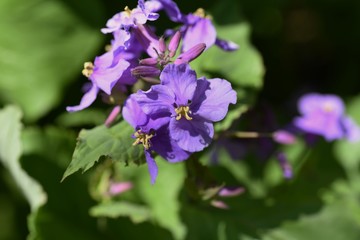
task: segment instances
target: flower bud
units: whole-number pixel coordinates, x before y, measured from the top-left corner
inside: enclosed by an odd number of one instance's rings
[[[206,46],[206,44],[202,43],[200,43],[191,48],[187,51],[183,53],[175,60],[174,64],[188,63],[195,59],[205,50]]]
[[[237,196],[241,194],[245,191],[245,189],[241,187],[233,188],[227,188],[229,187],[225,188],[226,187],[222,188],[218,193],[218,196],[225,197],[233,197]]]
[[[111,183],[109,187],[108,193],[112,196],[120,194],[133,188],[133,184],[130,182],[113,182],[115,183]]]
[[[157,63],[157,59],[153,58],[147,58],[140,60],[139,63],[141,65],[153,66],[157,65],[158,61]]]
[[[166,49],[166,45],[165,41],[163,37],[162,36],[159,40],[159,49],[161,53],[165,53]]]
[[[277,153],[276,156],[279,162],[283,172],[283,176],[287,179],[291,179],[293,175],[292,168],[287,159],[286,155],[284,153],[280,152],[281,153]]]
[[[109,127],[116,119],[119,114],[121,110],[121,107],[119,106],[115,106],[107,118],[105,122],[105,126]]]
[[[290,145],[295,143],[296,139],[294,135],[289,132],[283,130],[279,130],[279,131],[274,132],[273,136],[273,140],[281,144]]]
[[[160,70],[152,66],[139,66],[132,69],[131,70],[131,74],[136,77],[156,77],[160,75]]]
[[[181,38],[181,34],[178,30],[173,36],[170,41],[169,44],[168,48],[169,52],[169,56],[170,58],[174,57],[178,48]]]

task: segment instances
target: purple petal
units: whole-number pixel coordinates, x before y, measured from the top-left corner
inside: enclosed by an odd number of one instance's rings
[[[91,75],[90,78],[97,86],[107,94],[110,95],[113,87],[122,75],[125,70],[130,66],[129,62],[123,59],[119,59],[116,63],[113,62],[113,52],[108,52],[100,56],[95,58],[94,64],[95,66],[94,71]]]
[[[320,111],[317,112],[314,112],[310,115],[305,116],[296,118],[294,122],[295,126],[306,132],[320,135],[324,137],[328,141],[330,141],[341,138],[345,135],[339,121],[339,117],[335,114],[328,113],[324,113]]]
[[[152,13],[153,13],[157,12],[161,10],[162,6],[160,2],[156,0],[149,0],[151,1],[146,1],[145,3],[145,7],[146,11],[148,11]]]
[[[342,101],[338,96],[334,95],[324,95],[315,93],[311,93],[303,96],[301,98],[298,103],[298,108],[301,114],[305,115],[319,110],[330,112],[330,111],[334,113],[339,116],[343,114],[344,112],[344,105]]]
[[[175,118],[171,118],[169,127],[170,131],[170,135],[175,141],[179,146],[181,148],[186,151],[191,152],[197,152],[202,150],[210,144],[213,136],[214,132],[213,124],[200,119],[185,120],[185,119],[176,120]]]
[[[148,54],[150,56],[154,58],[157,58],[158,56],[157,52],[159,47],[159,41],[157,37],[149,27],[145,25],[138,25],[137,27],[133,29],[134,31],[135,36],[138,41]]]
[[[170,0],[158,0],[161,4],[164,10],[167,14],[171,21],[178,22],[182,22],[183,20],[183,16],[179,9],[177,5],[174,1]]]
[[[153,150],[155,151],[161,156],[165,159],[170,162],[177,162],[185,160],[189,157],[191,153],[185,151],[179,147],[175,141],[170,138],[168,126],[164,126],[156,131],[156,135],[152,138]]]
[[[348,141],[352,142],[356,142],[360,141],[360,129],[358,125],[349,117],[344,117],[342,120],[342,124],[345,130],[345,136]]]
[[[196,93],[194,96],[193,101],[191,106],[191,110],[198,115],[210,121],[216,122],[222,120],[226,116],[228,109],[229,103],[235,104],[237,100],[237,96],[236,92],[232,89],[231,84],[227,81],[219,78],[206,80],[207,79],[203,78],[197,81]]]
[[[142,110],[139,105],[135,100],[133,97],[135,95],[131,95],[126,101],[123,108],[122,113],[124,119],[135,129],[142,125],[146,124],[148,122],[148,118],[144,112]]]
[[[80,104],[76,106],[70,106],[65,109],[69,112],[72,112],[82,110],[90,106],[95,100],[99,91],[99,88],[94,84],[92,84],[92,86],[89,90],[89,91],[85,93],[81,100]]]
[[[192,100],[196,87],[196,75],[195,71],[191,70],[190,66],[187,64],[176,65],[172,64],[168,64],[163,70],[160,76],[161,83],[169,88],[175,93],[176,97],[176,103],[183,106],[187,105],[189,100]]]
[[[171,114],[174,110],[173,104],[175,99],[175,96],[173,92],[167,86],[159,85],[154,85],[147,91],[143,91],[139,90],[136,94],[133,94],[134,99],[136,100],[142,109],[146,114],[154,114],[164,112]]]
[[[197,44],[202,43],[206,44],[206,48],[208,49],[210,47],[215,43],[216,39],[216,31],[210,19],[204,18],[200,18],[199,16],[199,20],[193,25],[188,27],[185,34],[183,41],[183,50],[184,52],[188,50]]]
[[[148,163],[148,169],[150,176],[151,180],[151,184],[154,184],[156,180],[158,173],[158,169],[157,165],[155,161],[151,155],[152,154],[148,151],[144,151],[146,159],[147,165]]]
[[[216,38],[215,44],[219,47],[225,51],[233,51],[238,50],[239,46],[235,43],[231,41],[221,40],[223,39]]]

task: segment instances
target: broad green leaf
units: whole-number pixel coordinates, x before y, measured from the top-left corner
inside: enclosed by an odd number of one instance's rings
[[[2,32],[0,39],[0,92],[1,100],[8,102],[14,102],[20,105],[24,112],[25,119],[32,121],[44,115],[61,101],[65,86],[77,78],[73,76],[80,76],[83,62],[91,60],[96,51],[100,46],[103,38],[96,26],[92,27],[86,23],[83,13],[91,9],[92,19],[102,14],[102,8],[95,0],[89,1],[77,1],[77,4],[72,4],[59,0],[2,0],[0,4],[0,28]],[[74,11],[73,6],[83,4],[82,11]]]
[[[356,240],[360,238],[360,223],[355,221],[353,212],[348,207],[347,200],[343,201],[338,201],[332,204],[325,206],[319,213],[302,216],[295,221],[284,222],[279,228],[270,232],[261,238],[265,240],[275,240],[279,239],[294,240],[302,239],[311,240],[327,239],[336,240]]]
[[[358,168],[360,163],[360,153],[359,142],[350,142],[346,140],[339,140],[335,145],[335,146],[334,150],[339,162],[344,166],[347,171],[354,171],[358,172]],[[360,96],[359,96],[354,99],[348,104],[347,109],[349,114],[358,125],[360,125],[360,115],[359,111],[360,105]]]
[[[22,153],[21,138],[21,131],[22,127],[21,120],[22,114],[18,107],[12,106],[8,106],[0,111],[0,160],[12,176],[31,206],[32,211],[36,211],[39,207],[45,203],[47,198],[46,194],[40,185],[24,171],[20,164],[19,160]]]
[[[106,157],[111,159],[114,161],[120,161],[125,163],[134,162],[140,162],[144,159],[142,146],[132,146],[133,141],[132,136],[134,129],[129,124],[124,121],[122,121],[110,128],[108,128],[104,125],[96,127],[90,130],[82,130],[79,135],[77,144],[73,156],[72,160],[65,172],[63,178],[64,179],[68,176],[81,169],[85,172],[90,168],[102,157]]]
[[[153,218],[160,226],[169,230],[175,239],[184,239],[186,233],[186,229],[180,217],[180,207],[179,196],[185,180],[185,168],[184,163],[179,163],[173,164],[167,162],[158,156],[156,159],[159,169],[159,174],[155,184],[151,186],[147,168],[142,168],[143,172],[139,174],[137,189],[143,200],[149,207]]]
[[[225,78],[231,82],[234,88],[251,88],[258,89],[262,87],[263,83],[263,77],[265,72],[264,67],[260,53],[253,47],[249,40],[250,36],[250,25],[247,23],[239,23],[237,24],[218,26],[216,27],[218,35],[223,39],[230,40],[239,45],[239,49],[233,52],[226,52],[215,46],[212,47],[201,55],[193,64],[194,68],[202,73],[215,73],[210,76],[212,77],[221,77]]]
[[[128,217],[135,223],[139,223],[148,220],[151,216],[150,212],[148,208],[142,205],[137,204],[130,202],[126,202],[122,201],[120,202],[107,202],[99,204],[95,206],[90,209],[90,215],[96,217],[108,217],[113,218],[124,217]]]

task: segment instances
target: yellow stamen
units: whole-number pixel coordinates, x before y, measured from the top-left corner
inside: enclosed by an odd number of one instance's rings
[[[90,77],[93,72],[94,66],[92,62],[85,62],[84,65],[84,69],[82,70],[82,74],[87,77]]]
[[[155,134],[150,134],[142,133],[141,130],[138,130],[138,131],[134,133],[134,135],[136,138],[135,142],[132,144],[133,146],[137,145],[141,143],[147,151],[151,146],[150,140],[154,135]]]
[[[205,10],[202,8],[198,8],[194,13],[194,15],[198,16],[202,18],[205,18],[206,17]]]
[[[176,120],[180,120],[182,117],[183,116],[184,116],[186,120],[192,120],[192,117],[191,117],[187,114],[191,113],[189,106],[181,106],[177,108],[175,108],[176,115],[177,113]]]
[[[127,5],[124,9],[124,11],[127,15],[129,18],[131,14],[131,11]]]

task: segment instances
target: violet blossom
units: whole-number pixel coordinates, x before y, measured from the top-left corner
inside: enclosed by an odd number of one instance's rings
[[[189,152],[185,151],[178,146],[175,141],[170,138],[169,129],[164,124],[167,120],[160,112],[155,119],[148,117],[143,111],[135,100],[134,95],[131,95],[126,101],[125,105],[124,105],[122,114],[125,120],[136,129],[134,135],[135,141],[133,145],[142,144],[144,148],[144,151],[152,184],[154,184],[158,173],[158,168],[151,152],[154,151],[165,159],[170,162],[177,162],[185,160],[190,156]]]
[[[215,44],[225,51],[233,51],[238,49],[238,45],[230,41],[223,40],[218,38],[216,30],[211,18],[211,17],[206,15],[204,9],[200,8],[195,11],[194,13],[190,13],[186,15],[182,14],[179,9],[175,2],[171,0],[158,0],[162,5],[162,7],[168,15],[171,20],[177,22],[184,24],[180,28],[180,30],[184,36],[183,45],[183,51],[186,51],[193,47],[197,44],[202,43],[206,44],[207,49]]]
[[[131,10],[126,6],[124,11],[115,14],[112,18],[108,20],[106,24],[106,28],[102,28],[101,31],[104,33],[112,33],[121,30],[129,31],[132,27],[136,27],[137,24],[145,24],[148,20],[151,21],[157,20],[159,16],[156,12],[160,9],[161,5],[156,1],[148,1],[144,2],[144,0],[139,0],[137,7]]]
[[[191,152],[201,151],[210,144],[214,134],[213,122],[221,121],[226,115],[228,110],[229,103],[235,104],[237,100],[236,92],[232,88],[230,83],[226,80],[217,78],[211,79],[201,78],[197,80],[195,72],[186,64],[174,65],[176,64],[168,64],[164,69],[160,76],[161,84],[152,86],[150,90],[146,91],[139,90],[136,94],[133,94],[134,98],[146,114],[155,119],[160,115],[166,120],[163,124],[168,124],[169,132],[171,137],[183,150]]]
[[[298,103],[298,109],[302,116],[296,118],[294,121],[295,126],[306,133],[310,133],[322,136],[328,141],[345,138],[350,141],[358,141],[360,138],[360,129],[353,121],[350,117],[346,116],[344,104],[342,100],[337,95],[326,94],[310,93],[302,96]]]

